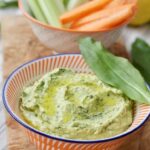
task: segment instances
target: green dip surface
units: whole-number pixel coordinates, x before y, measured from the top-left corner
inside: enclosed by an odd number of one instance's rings
[[[58,136],[71,139],[81,139],[86,140],[99,139],[104,138],[111,137],[125,131],[132,124],[133,118],[133,102],[129,99],[119,90],[109,86],[100,81],[95,75],[74,73],[73,71],[64,68],[60,68],[46,74],[32,85],[24,88],[20,101],[20,109],[22,113],[23,117],[30,125],[43,132],[51,135]]]

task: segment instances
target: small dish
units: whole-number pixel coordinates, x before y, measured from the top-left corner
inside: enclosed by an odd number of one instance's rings
[[[69,29],[63,29],[54,27],[50,25],[45,24],[32,17],[30,14],[30,10],[27,1],[23,0],[19,0],[19,7],[25,17],[29,22],[31,26],[33,31],[40,41],[49,48],[59,53],[75,53],[79,52],[79,48],[77,42],[78,39],[83,37],[90,36],[99,41],[99,40],[107,47],[111,46],[119,37],[120,36],[123,29],[130,21],[133,17],[136,11],[136,9],[132,16],[131,16],[126,20],[117,26],[111,29],[95,31],[91,32],[85,31],[76,31]],[[130,2],[134,3],[136,2],[136,0]]]
[[[13,71],[6,81],[3,90],[3,101],[7,111],[21,126],[24,131],[26,132],[29,139],[35,145],[38,150],[42,150],[51,149],[55,150],[59,149],[61,150],[66,149],[70,149],[74,150],[76,149],[89,150],[108,149],[115,150],[122,144],[129,139],[139,131],[147,120],[149,116],[150,110],[150,106],[143,104],[136,104],[134,111],[134,119],[132,124],[127,131],[113,137],[109,138],[93,140],[76,140],[68,139],[56,136],[49,135],[37,130],[26,123],[22,118],[20,114],[19,107],[19,98],[24,86],[33,82],[46,73],[56,68],[64,67],[69,68],[76,71],[76,72],[89,73],[91,72],[84,60],[80,54],[60,54],[62,55],[50,56],[30,61],[24,64]]]

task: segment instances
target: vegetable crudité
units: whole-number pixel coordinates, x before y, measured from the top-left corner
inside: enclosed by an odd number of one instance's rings
[[[131,1],[125,0],[76,0],[33,0],[35,1],[28,0],[29,7],[30,7],[35,18],[36,18],[40,21],[46,24],[49,24],[55,27],[62,28],[68,28],[72,30],[83,31],[96,31],[106,29],[110,29],[130,19],[134,14],[136,9],[136,5],[135,0]],[[112,10],[117,10],[115,11]]]

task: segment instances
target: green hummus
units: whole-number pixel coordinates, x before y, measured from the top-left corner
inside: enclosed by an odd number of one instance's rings
[[[88,140],[104,138],[111,137],[125,131],[131,124],[133,119],[132,108],[133,105],[131,100],[124,96],[120,90],[110,87],[99,80],[95,75],[74,73],[74,72],[68,69],[56,69],[53,71],[48,73],[41,78],[32,85],[24,88],[20,102],[20,108],[24,119],[32,126],[39,130],[51,135],[59,136],[71,139],[81,139]]]

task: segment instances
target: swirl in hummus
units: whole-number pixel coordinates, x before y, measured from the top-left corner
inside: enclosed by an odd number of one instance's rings
[[[133,104],[131,100],[129,99],[119,90],[109,86],[100,81],[95,75],[87,74],[76,73],[70,70],[71,69],[60,68],[46,74],[33,84],[33,85],[25,87],[22,94],[20,102],[20,109],[22,113],[23,117],[30,125],[43,132],[51,135],[65,137],[63,138],[88,140],[97,139],[111,137],[125,131],[132,123],[133,117],[132,110]]]

